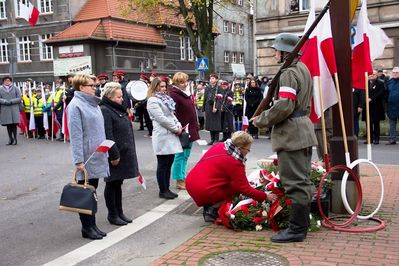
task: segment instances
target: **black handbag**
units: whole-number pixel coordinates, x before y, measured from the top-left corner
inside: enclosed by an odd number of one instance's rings
[[[72,182],[64,186],[61,196],[59,210],[74,212],[91,215],[95,214],[97,211],[97,200],[96,190],[94,186],[88,184],[88,175],[86,170],[83,171],[84,177],[84,184],[78,184],[76,178],[77,170],[75,170],[72,180]]]
[[[190,137],[189,133],[188,133],[184,131],[182,131],[182,132],[179,136],[180,142],[183,149],[188,149],[190,146]]]

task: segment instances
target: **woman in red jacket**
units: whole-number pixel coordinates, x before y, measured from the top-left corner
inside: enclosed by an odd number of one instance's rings
[[[250,151],[251,146],[253,142],[253,138],[247,133],[242,131],[238,131],[233,134],[231,139],[214,145],[205,153],[201,159],[188,174],[186,180],[186,189],[198,206],[204,206],[204,220],[207,222],[213,222],[217,217],[217,210],[222,202],[231,198],[240,193],[253,199],[258,201],[273,200],[275,195],[270,194],[268,195],[264,192],[251,187],[248,182],[245,171],[245,166],[246,156]]]

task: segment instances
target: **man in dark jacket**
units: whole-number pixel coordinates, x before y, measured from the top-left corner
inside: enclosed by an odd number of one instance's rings
[[[210,131],[210,135],[211,139],[208,145],[211,145],[219,140],[219,133],[222,130],[221,125],[221,112],[217,108],[218,102],[222,101],[221,100],[221,96],[222,95],[218,96],[220,88],[218,86],[218,75],[214,74],[210,74],[210,84],[206,86],[205,91],[203,110],[205,113],[205,129]]]
[[[389,141],[386,145],[392,145],[396,144],[397,136],[397,122],[399,118],[399,67],[394,67],[392,72],[392,76],[390,80],[388,80],[387,85],[387,91],[388,95],[387,100],[388,101],[387,106],[387,115],[389,119],[390,127],[390,136]]]
[[[375,144],[379,144],[380,132],[380,121],[385,119],[385,114],[383,104],[385,88],[384,82],[378,79],[378,74],[377,70],[373,70],[373,74],[369,76],[369,109],[370,121],[370,141]],[[366,107],[363,108],[362,120],[366,122]],[[365,144],[368,142],[366,140]]]
[[[352,95],[354,112],[354,132],[357,137],[359,137],[359,118],[361,113],[362,113],[365,101],[364,89],[358,89],[354,88],[352,91]]]

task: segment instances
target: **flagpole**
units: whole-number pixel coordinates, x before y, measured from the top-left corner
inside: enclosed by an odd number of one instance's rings
[[[340,85],[338,77],[338,73],[334,73],[334,78],[336,87],[336,91],[338,100],[339,113],[343,140],[345,156],[346,165],[349,166],[350,164],[350,157],[347,140],[346,130],[344,118],[342,102],[340,92]]]
[[[329,156],[328,151],[327,140],[326,131],[325,120],[324,109],[323,98],[323,94],[321,86],[321,81],[320,77],[317,77],[318,87],[320,101],[321,115],[322,136],[323,145],[324,155],[325,168],[327,172],[329,171],[330,167]]]
[[[369,104],[369,95],[368,76],[368,72],[366,72],[364,73],[365,77],[365,91],[366,113],[366,117],[367,143],[367,157],[371,162],[371,144],[370,127],[370,123]]]

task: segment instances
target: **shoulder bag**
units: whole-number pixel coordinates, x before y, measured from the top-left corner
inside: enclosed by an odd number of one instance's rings
[[[76,175],[78,171],[76,169],[73,175],[72,182],[64,186],[60,201],[59,210],[74,212],[91,215],[95,214],[97,211],[97,199],[96,190],[93,186],[88,184],[88,174],[86,170],[83,171],[84,177],[84,184],[82,185],[77,183]]]

